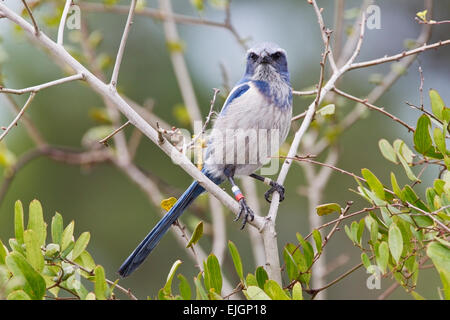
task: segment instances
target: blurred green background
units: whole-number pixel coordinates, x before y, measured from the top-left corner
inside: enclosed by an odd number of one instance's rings
[[[43,203],[45,217],[48,223],[55,211],[62,213],[65,223],[76,220],[76,235],[89,230],[92,235],[89,250],[97,263],[105,267],[108,279],[117,279],[115,272],[122,262],[158,220],[160,209],[151,205],[143,192],[114,166],[105,164],[83,169],[39,157],[18,173],[0,206],[0,238],[6,240],[13,235],[13,204],[19,198],[26,206],[35,197]],[[235,0],[231,5],[232,22],[243,37],[251,37],[249,44],[266,40],[276,42],[287,51],[292,84],[297,91],[317,83],[319,72],[319,61],[323,46],[313,8],[305,1]],[[140,103],[150,98],[155,101],[154,112],[172,125],[187,128],[174,111],[182,101],[165,42],[162,23],[137,15],[129,37],[119,78],[119,88],[127,96]],[[178,25],[179,34],[186,44],[185,56],[203,116],[207,114],[213,88],[223,86],[219,63],[223,63],[229,71],[231,82],[238,81],[244,70],[244,52],[227,30],[208,26]],[[98,124],[88,114],[92,108],[104,106],[101,98],[83,84],[69,83],[41,91],[27,112],[49,143],[81,148],[81,139],[88,129]],[[366,166],[386,182],[390,171],[399,169],[381,157],[377,144],[381,137],[391,141],[399,137],[412,147],[412,138],[403,127],[372,111],[343,135],[339,142],[340,158],[337,166],[356,173]],[[411,124],[415,123],[418,113],[406,106],[405,100],[419,105],[419,84],[418,61],[424,70],[425,93],[431,88],[437,89],[445,102],[450,100],[450,49],[446,47],[422,53],[406,74],[376,103]],[[6,87],[21,88],[63,77],[63,73],[46,52],[32,46],[24,36],[5,19],[0,19],[1,48],[3,56],[1,69]],[[359,61],[402,52],[404,39],[415,39],[420,32],[421,25],[414,21],[415,14],[423,9],[423,1],[416,0],[374,1],[381,9],[381,29],[367,30]],[[170,232],[136,273],[119,283],[141,297],[154,296],[163,285],[171,265],[179,258],[184,262],[178,271],[192,279],[198,271]],[[306,200],[296,192],[304,181],[302,169],[293,164],[286,183],[286,199],[280,207],[277,223],[279,247],[294,241],[296,231],[306,235],[309,231]],[[181,191],[192,179],[149,141],[144,139],[139,148],[136,163]],[[100,31],[104,38],[97,51],[115,57],[127,15],[81,12],[87,17],[90,29]],[[393,282],[383,278],[381,290],[369,290],[366,286],[367,275],[363,268],[328,290],[328,299],[374,299]],[[322,202],[337,202],[344,206],[347,200],[357,201],[351,210],[367,205],[347,189],[356,187],[353,179],[334,172]],[[339,86],[356,96],[362,97],[375,86],[367,80],[372,73],[387,73],[390,69],[390,63],[376,67],[350,72]],[[328,261],[344,253],[351,257],[348,263],[328,275],[328,281],[333,279],[360,261],[360,251],[354,248],[343,232],[339,232],[326,248]],[[247,232],[239,230],[240,224],[232,222],[233,216],[226,210],[227,237],[236,243],[244,260],[244,272],[251,272],[255,269]],[[34,146],[20,124],[6,137],[6,144],[17,156]],[[438,275],[435,270],[423,270],[420,276],[418,292],[428,298],[437,298]],[[435,1],[433,19],[450,19],[450,1]],[[199,15],[189,1],[173,0],[174,12],[195,16]],[[450,33],[449,25],[433,26],[432,42],[447,39]],[[318,1],[324,8],[324,18],[328,27],[333,28],[333,1]],[[206,18],[222,22],[224,11],[207,5],[202,15]],[[7,125],[13,118],[0,96],[0,125]],[[311,99],[294,97],[294,115],[303,112]],[[232,283],[238,283],[228,255],[224,267]],[[36,11],[37,19],[54,14],[50,5]],[[269,208],[263,197],[266,187],[258,184],[262,212]],[[411,298],[400,287],[390,298]],[[428,169],[421,185],[426,185],[437,172]],[[194,222],[192,211],[183,215],[182,220],[191,226]],[[56,39],[56,27],[43,27],[44,32]],[[361,1],[346,1],[346,9],[359,7]],[[19,1],[5,0],[8,6],[20,10]],[[199,243],[210,251],[210,238],[204,237]],[[207,209],[206,195],[196,201]],[[341,112],[350,111],[354,104],[347,103]],[[26,97],[14,96],[17,103],[23,104]],[[148,7],[157,7],[157,1],[147,1]],[[208,212],[197,218],[210,221]],[[425,187],[418,185],[417,192],[423,194]],[[71,32],[67,31],[66,44],[70,43]],[[354,22],[346,19],[345,24],[349,26]],[[429,106],[426,94],[425,105]],[[169,194],[178,197],[181,193]]]

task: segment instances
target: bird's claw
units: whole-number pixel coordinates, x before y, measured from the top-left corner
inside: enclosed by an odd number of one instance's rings
[[[243,212],[244,214],[244,216],[242,220],[242,225],[241,230],[244,229],[245,226],[248,220],[253,221],[254,219],[254,214],[252,210],[247,204],[244,198],[242,198],[239,202],[240,206],[240,210],[238,214],[234,220],[235,221],[239,220],[242,215]]]
[[[281,185],[275,182],[274,181],[270,188],[264,195],[267,202],[271,203],[270,197],[275,191],[279,193],[279,200],[280,202],[284,200],[285,196],[285,188]]]

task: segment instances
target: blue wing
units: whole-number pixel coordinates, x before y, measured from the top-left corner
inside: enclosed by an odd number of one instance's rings
[[[250,87],[247,82],[245,82],[240,84],[232,90],[230,94],[226,100],[220,114],[221,115],[225,113],[227,108],[231,102],[235,99],[239,97],[247,91]]]

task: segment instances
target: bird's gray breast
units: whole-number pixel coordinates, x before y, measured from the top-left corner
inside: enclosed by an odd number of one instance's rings
[[[281,145],[285,140],[289,130],[292,114],[292,106],[289,104],[281,107],[266,97],[254,84],[250,83],[250,87],[246,93],[233,100],[227,107],[225,112],[216,119],[209,139],[205,162],[205,168],[214,176],[221,176],[226,166],[233,167],[234,175],[248,175],[259,169],[265,163],[278,151]],[[286,95],[290,94],[290,87],[280,88],[286,91]]]

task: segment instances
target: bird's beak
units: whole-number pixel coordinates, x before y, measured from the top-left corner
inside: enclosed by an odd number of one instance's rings
[[[271,59],[270,61],[270,56],[267,52],[263,51],[265,52],[261,54],[259,63],[262,64],[266,64],[270,63]]]

